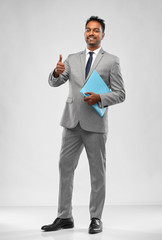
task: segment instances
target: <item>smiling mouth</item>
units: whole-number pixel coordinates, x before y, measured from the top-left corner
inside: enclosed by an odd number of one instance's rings
[[[87,38],[90,40],[95,40],[97,38],[89,37]]]

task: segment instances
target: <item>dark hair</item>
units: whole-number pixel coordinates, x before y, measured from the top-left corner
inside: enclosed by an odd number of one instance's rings
[[[95,21],[100,23],[102,28],[103,32],[105,31],[105,25],[104,20],[100,18],[97,16],[92,16],[86,21],[85,28],[90,21]]]

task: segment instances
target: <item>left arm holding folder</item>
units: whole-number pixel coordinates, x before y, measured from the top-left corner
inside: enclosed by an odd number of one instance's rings
[[[99,102],[99,106],[102,108],[113,105],[119,103],[123,102],[125,99],[125,94],[124,83],[122,77],[119,62],[119,60],[116,56],[116,60],[113,65],[110,72],[110,86],[111,92],[102,94],[100,94],[101,101]]]

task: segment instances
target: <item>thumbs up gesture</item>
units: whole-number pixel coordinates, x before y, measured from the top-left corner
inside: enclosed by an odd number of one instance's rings
[[[59,62],[58,60],[57,65],[54,71],[54,76],[57,77],[60,75],[58,74],[62,74],[64,72],[65,68],[64,62],[63,64],[62,61],[62,54],[60,54],[59,57]]]

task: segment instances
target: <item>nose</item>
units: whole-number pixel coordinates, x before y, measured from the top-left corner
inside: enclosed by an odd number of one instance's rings
[[[94,35],[94,32],[92,28],[89,33],[89,35]]]

